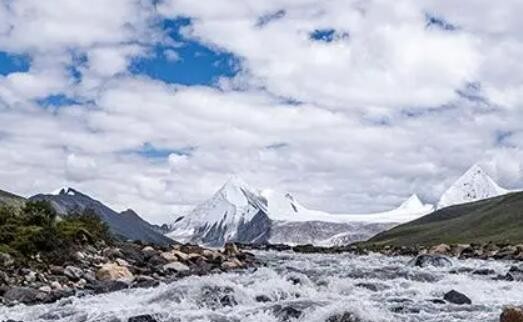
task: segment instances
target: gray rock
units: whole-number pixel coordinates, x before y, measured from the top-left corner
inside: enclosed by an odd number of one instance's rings
[[[436,267],[451,267],[452,265],[452,261],[448,258],[444,256],[436,255],[418,255],[412,260],[408,263],[411,266],[422,267],[427,267],[431,266]]]
[[[164,269],[167,270],[172,270],[178,272],[185,272],[190,270],[190,269],[187,265],[183,264],[180,262],[172,262],[163,266]]]
[[[65,268],[63,274],[70,279],[70,280],[75,282],[80,280],[84,275],[84,272],[80,268],[73,266],[70,265]]]
[[[45,300],[46,294],[34,289],[26,287],[15,287],[8,290],[4,295],[5,300],[10,303],[21,303],[29,305],[34,304],[41,302]]]
[[[271,298],[265,295],[259,295],[255,297],[255,300],[258,302],[264,303],[266,302],[270,302],[271,300]]]
[[[349,312],[343,312],[345,313],[330,316],[325,322],[361,322],[361,320],[353,314]]]
[[[468,304],[472,304],[472,301],[465,295],[461,293],[454,290],[451,290],[451,291],[445,294],[444,297],[445,300],[451,303],[461,305]]]
[[[157,322],[159,321],[152,316],[153,315],[145,314],[147,315],[143,315],[131,317],[128,320],[128,322]]]
[[[273,310],[273,312],[277,318],[281,321],[290,321],[293,319],[299,319],[303,314],[303,312],[291,306],[286,306],[276,305]]]
[[[129,288],[129,283],[125,281],[119,280],[111,280],[109,281],[99,281],[93,284],[90,284],[90,288],[96,293],[99,294],[103,293],[114,292]]]
[[[14,264],[14,260],[11,255],[10,255],[6,253],[0,252],[0,267],[5,268],[12,266]]]

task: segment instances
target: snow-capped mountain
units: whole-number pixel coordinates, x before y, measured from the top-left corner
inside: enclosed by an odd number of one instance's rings
[[[239,178],[235,177],[226,182],[211,198],[195,208],[192,212],[181,218],[171,225],[172,231],[167,236],[182,242],[194,242],[212,245],[220,245],[228,241],[235,241],[245,243],[259,243],[264,242],[294,244],[304,244],[309,243],[325,245],[364,240],[399,223],[409,221],[429,213],[433,210],[433,206],[423,204],[417,196],[413,195],[397,209],[381,213],[356,215],[336,215],[321,211],[307,209],[302,205],[289,193],[284,194],[273,190],[259,191],[251,187]]]
[[[479,165],[475,164],[464,174],[449,188],[445,191],[437,205],[438,209],[454,205],[476,201],[502,195],[510,192],[511,191],[500,187],[496,183]]]

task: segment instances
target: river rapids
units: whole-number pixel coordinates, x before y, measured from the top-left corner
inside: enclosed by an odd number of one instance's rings
[[[158,321],[171,322],[198,322],[202,321],[225,322],[260,322],[303,321],[316,322],[333,321],[334,316],[348,312],[362,321],[450,321],[462,321],[471,322],[498,321],[503,306],[508,304],[523,305],[523,282],[496,280],[496,276],[506,274],[514,263],[500,261],[454,260],[451,267],[429,267],[421,268],[408,265],[411,258],[376,255],[360,256],[345,254],[332,255],[256,252],[257,257],[266,265],[255,270],[200,277],[188,277],[170,284],[148,289],[133,289],[107,294],[70,298],[48,305],[0,307],[0,321],[11,319],[15,321],[112,322],[127,322],[130,317],[149,314]],[[468,296],[472,300],[472,305],[457,305],[442,301],[444,294],[451,290],[455,290]]]

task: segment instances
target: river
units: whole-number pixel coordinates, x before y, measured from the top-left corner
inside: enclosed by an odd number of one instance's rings
[[[359,256],[347,254],[330,255],[258,252],[256,254],[266,265],[255,270],[200,277],[188,277],[170,284],[148,289],[133,289],[108,294],[70,298],[53,304],[32,306],[0,307],[0,321],[10,319],[17,321],[50,321],[79,322],[88,321],[111,322],[127,322],[128,317],[150,313],[157,321],[182,322],[188,321],[241,322],[301,321],[322,322],[339,313],[349,312],[363,321],[462,321],[471,322],[498,321],[503,305],[510,304],[523,304],[523,283],[495,280],[496,275],[505,275],[514,263],[501,261],[453,260],[453,267],[439,267],[421,268],[408,265],[409,257],[387,257],[380,255]],[[440,302],[444,294],[453,289],[467,295],[472,301],[472,305],[458,305]],[[472,270],[491,269],[488,275],[472,274]]]

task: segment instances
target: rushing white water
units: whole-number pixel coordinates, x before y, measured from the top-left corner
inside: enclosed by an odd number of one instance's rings
[[[126,322],[129,317],[144,314],[153,314],[158,321],[208,321],[219,322],[234,321],[271,322],[286,319],[281,308],[290,307],[302,312],[297,321],[323,322],[335,313],[352,312],[364,321],[498,321],[504,304],[523,305],[523,283],[493,280],[497,274],[504,275],[514,263],[474,260],[454,261],[454,267],[438,268],[419,268],[406,265],[410,258],[404,257],[337,255],[301,255],[289,253],[260,252],[256,254],[268,265],[251,272],[231,273],[201,277],[189,277],[170,284],[151,289],[134,289],[108,294],[66,299],[51,305],[0,307],[0,321],[9,319],[24,321],[65,321],[70,322],[91,321]],[[472,301],[472,305],[436,304],[429,300],[442,299],[444,294],[453,289],[466,294]],[[467,270],[485,268],[493,269],[496,274],[485,276],[469,273],[450,273],[451,270]],[[270,302],[257,302],[256,297],[263,295],[269,298]],[[362,286],[358,283],[374,284],[375,291]]]

